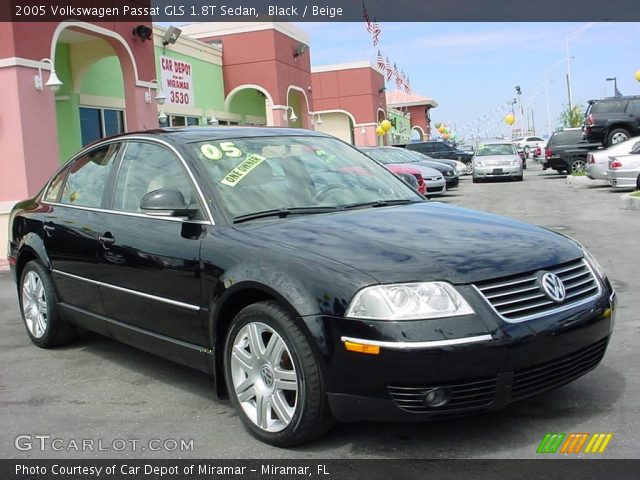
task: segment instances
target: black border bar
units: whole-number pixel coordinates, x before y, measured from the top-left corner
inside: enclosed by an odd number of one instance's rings
[[[307,0],[79,0],[2,0],[0,8],[0,22],[48,22],[69,20],[99,22],[119,21],[144,22],[149,20],[176,23],[257,21],[318,22],[364,22],[363,5],[371,21],[382,22],[500,22],[604,21],[631,22],[640,21],[640,2],[636,0],[404,0]]]

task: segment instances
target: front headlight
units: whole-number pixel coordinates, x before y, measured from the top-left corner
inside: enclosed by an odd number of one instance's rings
[[[515,159],[511,161],[511,165],[514,166],[519,166],[521,162],[521,160],[517,159]]]
[[[474,311],[452,285],[446,282],[427,282],[423,283],[414,283],[370,286],[360,290],[352,300],[346,313],[346,317],[380,320],[398,320],[429,319],[473,314]]]
[[[474,166],[477,167],[483,167],[484,165],[482,161],[476,161]]]

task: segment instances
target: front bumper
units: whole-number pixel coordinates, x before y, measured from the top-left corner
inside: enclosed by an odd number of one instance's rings
[[[458,318],[404,322],[366,321],[323,316],[305,319],[315,337],[324,360],[323,369],[330,407],[335,417],[343,421],[371,420],[388,421],[411,421],[431,419],[497,409],[511,403],[557,387],[578,378],[597,366],[605,352],[614,323],[615,295],[609,283],[605,280],[601,296],[591,302],[558,313],[519,323],[508,323],[500,319],[478,294],[470,303],[477,314]],[[346,351],[344,339],[359,339],[372,340],[380,346],[379,355],[373,355]],[[424,401],[425,395],[436,388],[445,388],[450,394],[450,402],[439,407],[429,407]],[[464,292],[465,298],[471,301],[470,292]]]
[[[446,184],[446,188],[449,189],[455,188],[459,186],[459,176],[444,176],[444,177]]]
[[[481,167],[475,166],[473,176],[476,178],[489,178],[512,177],[512,178],[519,177],[523,175],[523,170],[521,166],[516,166],[506,165],[502,166],[485,166]]]

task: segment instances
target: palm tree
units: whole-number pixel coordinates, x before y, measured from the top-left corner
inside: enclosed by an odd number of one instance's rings
[[[580,105],[574,105],[571,109],[566,104],[560,115],[559,120],[562,127],[567,128],[574,127],[578,127],[582,126],[584,119],[584,108]]]

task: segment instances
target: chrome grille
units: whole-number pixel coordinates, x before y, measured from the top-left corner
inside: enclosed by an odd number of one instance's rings
[[[556,274],[563,282],[566,292],[566,297],[563,303],[556,303],[549,299],[537,283],[537,272],[533,272],[475,284],[476,289],[480,292],[498,314],[508,321],[521,321],[529,318],[536,317],[586,301],[597,296],[600,290],[599,284],[589,266],[583,258],[544,270]]]
[[[472,409],[481,409],[491,404],[495,394],[497,378],[487,378],[458,384],[448,385],[439,385],[418,387],[396,386],[388,386],[389,393],[394,402],[400,409],[414,413],[429,412],[443,412],[455,410]],[[427,393],[433,389],[439,387],[445,387],[450,390],[451,396],[449,402],[442,406],[438,407],[432,407],[426,404],[424,400]]]

